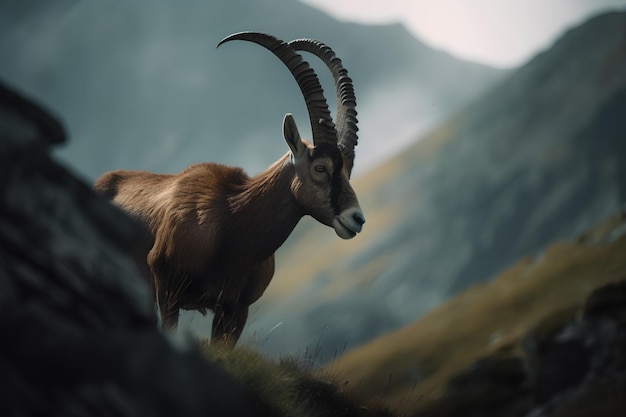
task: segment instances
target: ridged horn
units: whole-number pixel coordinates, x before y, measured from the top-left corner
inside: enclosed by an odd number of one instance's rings
[[[358,139],[357,132],[358,130],[357,121],[356,100],[352,81],[348,74],[347,70],[343,67],[342,62],[330,47],[318,41],[310,39],[297,39],[287,43],[297,51],[305,51],[313,54],[320,58],[326,65],[329,69],[333,77],[337,96],[336,125],[338,137],[338,145],[346,157],[348,173],[350,174],[352,170],[355,155],[354,148],[356,147]]]
[[[337,145],[337,133],[319,80],[314,71],[296,50],[283,41],[267,34],[255,32],[241,32],[230,35],[219,42],[218,47],[224,43],[234,40],[243,40],[255,43],[266,48],[282,61],[296,80],[304,97],[309,115],[314,145],[326,144]]]

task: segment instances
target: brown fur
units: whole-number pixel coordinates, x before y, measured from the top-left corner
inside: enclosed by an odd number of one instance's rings
[[[331,199],[327,184],[313,184],[309,174],[312,160],[331,166],[332,160],[308,144],[301,142],[307,164],[292,163],[288,153],[259,175],[249,178],[242,169],[211,163],[195,164],[174,175],[152,173],[140,171],[116,171],[105,173],[96,182],[94,188],[130,214],[143,221],[153,237],[145,249],[146,278],[153,286],[164,328],[176,328],[179,309],[206,311],[211,308],[215,313],[212,338],[235,343],[239,337],[246,321],[249,305],[259,299],[274,275],[274,252],[286,239],[303,215],[311,214],[327,225],[334,214],[328,203]],[[348,204],[357,204],[353,191],[348,183]],[[333,176],[347,181],[347,175],[344,171]]]

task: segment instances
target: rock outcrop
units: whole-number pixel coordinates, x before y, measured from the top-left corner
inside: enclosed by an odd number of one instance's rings
[[[0,415],[13,416],[40,415],[199,416],[251,416],[266,415],[266,409],[257,398],[226,374],[201,358],[194,350],[172,342],[158,330],[152,297],[132,261],[133,245],[142,234],[141,227],[91,191],[90,187],[56,162],[50,155],[51,146],[65,141],[64,129],[55,118],[0,83],[0,335]]]
[[[582,308],[562,312],[552,317],[547,317],[524,336],[522,351],[501,351],[479,360],[449,381],[443,397],[431,406],[419,412],[416,416],[439,416],[558,417],[610,417],[626,415],[626,308],[626,280],[603,286],[590,294]]]

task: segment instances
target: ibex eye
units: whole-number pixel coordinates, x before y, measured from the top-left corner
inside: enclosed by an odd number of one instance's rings
[[[314,168],[316,172],[322,173],[326,172],[326,167],[323,165],[316,165]]]

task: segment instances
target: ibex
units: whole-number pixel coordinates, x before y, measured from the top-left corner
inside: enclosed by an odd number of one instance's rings
[[[356,103],[352,83],[340,61],[328,46],[310,39],[301,39],[286,43],[267,34],[251,32],[242,32],[225,37],[217,46],[232,40],[251,41],[268,49],[285,64],[297,82],[305,99],[312,129],[313,144],[301,138],[292,114],[286,114],[283,121],[283,135],[290,151],[258,175],[250,177],[240,168],[210,163],[196,163],[176,174],[158,174],[142,171],[114,171],[103,174],[95,183],[95,189],[146,225],[151,235],[145,250],[146,279],[152,284],[164,329],[177,328],[179,309],[205,311],[213,309],[212,339],[233,346],[239,338],[246,322],[250,304],[259,299],[273,277],[275,266],[274,252],[281,246],[304,215],[310,215],[322,224],[332,227],[340,238],[349,239],[361,231],[365,219],[349,180],[353,165],[357,134]],[[333,75],[337,96],[336,126],[332,121],[326,100],[316,73],[297,51],[309,51],[323,60]]]

